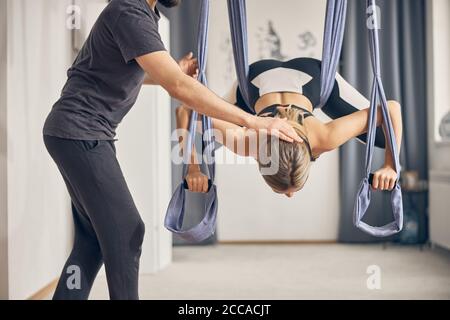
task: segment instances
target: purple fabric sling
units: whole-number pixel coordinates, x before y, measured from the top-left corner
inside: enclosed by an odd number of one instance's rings
[[[192,242],[200,242],[210,237],[215,231],[218,203],[216,186],[213,184],[215,176],[214,157],[214,140],[211,119],[201,114],[202,122],[202,132],[204,149],[202,153],[202,159],[205,158],[208,170],[209,180],[209,189],[206,195],[204,211],[204,215],[200,223],[189,229],[182,230],[185,213],[185,204],[187,184],[185,178],[187,174],[189,160],[190,162],[197,125],[197,112],[192,111],[186,149],[183,155],[183,166],[182,173],[184,181],[176,188],[168,207],[165,218],[165,227],[185,240]],[[208,44],[209,6],[209,0],[202,0],[198,34],[198,45],[199,81],[206,86],[207,84],[206,71]]]
[[[403,224],[403,209],[401,188],[397,179],[394,189],[391,192],[391,204],[393,213],[394,221],[383,226],[379,227],[371,226],[364,222],[362,220],[370,204],[371,196],[370,177],[370,173],[374,149],[377,115],[377,106],[379,101],[382,109],[383,119],[386,130],[386,136],[389,143],[385,148],[389,148],[394,156],[394,168],[399,177],[400,174],[400,166],[398,153],[398,149],[387,104],[387,101],[381,78],[378,28],[379,30],[376,4],[376,0],[367,0],[368,13],[368,19],[373,19],[373,28],[368,28],[369,32],[369,40],[372,66],[374,75],[370,105],[370,111],[367,143],[366,147],[365,168],[365,176],[360,185],[354,207],[354,225],[363,231],[374,236],[380,237],[384,237],[392,235],[401,231]]]

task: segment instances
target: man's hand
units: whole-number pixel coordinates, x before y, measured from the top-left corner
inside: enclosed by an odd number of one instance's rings
[[[397,180],[398,176],[396,172],[393,168],[393,167],[389,165],[386,165],[374,173],[373,181],[372,185],[373,189],[378,190],[392,190],[394,187]]]
[[[194,58],[192,52],[190,52],[179,61],[178,63],[181,69],[186,75],[196,78],[198,77],[198,62],[197,58]]]
[[[299,136],[293,128],[288,122],[287,119],[276,118],[266,117],[254,117],[252,121],[248,124],[248,128],[253,129],[257,131],[267,131],[270,135],[275,136],[285,141],[290,142],[295,142],[302,143],[303,139]]]

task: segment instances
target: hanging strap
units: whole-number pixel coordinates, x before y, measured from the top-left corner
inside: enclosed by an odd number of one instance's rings
[[[394,221],[381,227],[370,226],[362,220],[370,204],[371,195],[370,180],[371,175],[370,173],[375,145],[377,106],[378,100],[381,105],[383,117],[383,121],[386,128],[386,136],[390,146],[385,146],[390,148],[394,158],[394,168],[399,177],[400,173],[400,168],[398,150],[394,132],[387,104],[387,101],[381,78],[380,56],[379,49],[378,22],[376,0],[367,0],[367,7],[374,9],[368,11],[368,18],[374,20],[374,28],[369,28],[369,37],[371,60],[374,77],[371,96],[369,121],[365,163],[365,176],[360,185],[354,207],[354,225],[365,232],[374,236],[380,237],[384,237],[392,235],[402,230],[403,222],[403,209],[401,188],[397,179],[394,189],[391,191],[391,202]]]
[[[185,180],[188,170],[188,166],[190,162],[195,136],[197,124],[197,112],[192,111],[186,149],[183,156],[184,158],[182,172],[183,182],[176,188],[168,207],[165,218],[165,227],[185,240],[192,242],[201,242],[215,233],[218,203],[216,186],[213,184],[215,176],[214,159],[214,137],[212,133],[212,123],[210,118],[202,115],[202,131],[204,150],[208,171],[209,183],[209,189],[206,195],[204,211],[204,215],[200,223],[191,228],[186,230],[182,230],[183,222],[185,214],[185,203],[187,184]],[[202,84],[207,85],[206,70],[208,39],[209,13],[209,0],[202,0],[198,34],[198,53],[199,75],[198,79]]]
[[[347,6],[347,0],[328,0],[327,2],[325,24],[323,38],[323,47],[321,69],[321,82],[319,108],[323,107],[328,100],[334,87],[337,69],[339,63],[342,47],[345,29]]]
[[[249,107],[252,107],[250,99],[250,91],[248,79],[249,71],[248,48],[247,18],[246,9],[246,0],[228,0],[228,6],[229,20],[231,35],[231,39],[233,50],[236,72],[239,88],[244,101]]]

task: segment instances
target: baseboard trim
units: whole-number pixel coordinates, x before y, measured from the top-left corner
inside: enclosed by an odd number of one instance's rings
[[[55,291],[59,278],[57,278],[28,298],[27,300],[43,300],[47,298],[52,295],[53,292]]]
[[[218,241],[218,244],[225,245],[231,244],[236,245],[280,245],[303,244],[338,244],[337,240],[226,240],[222,241]]]

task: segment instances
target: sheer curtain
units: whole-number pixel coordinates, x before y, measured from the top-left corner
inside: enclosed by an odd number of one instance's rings
[[[45,149],[42,139],[42,129],[44,121],[53,104],[57,99],[66,79],[66,71],[72,60],[70,31],[66,27],[66,9],[70,4],[71,0],[8,0],[6,9],[7,19],[7,47],[8,53],[6,59],[7,68],[6,119],[1,125],[6,125],[6,148],[7,169],[7,214],[8,226],[6,242],[9,248],[6,261],[0,261],[8,264],[8,294],[10,299],[25,299],[54,280],[59,275],[70,248],[72,241],[70,204],[65,186],[57,169]]]

